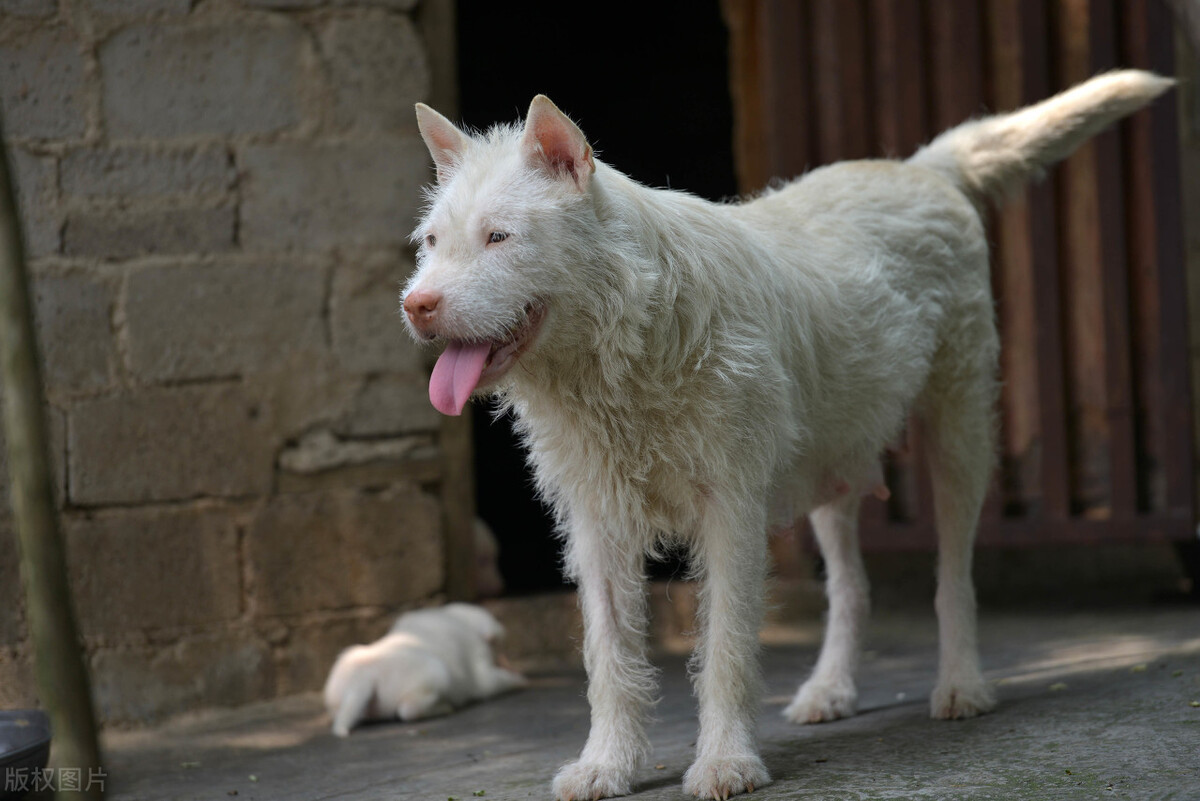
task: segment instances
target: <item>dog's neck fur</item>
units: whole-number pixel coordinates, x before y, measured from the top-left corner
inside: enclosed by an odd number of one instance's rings
[[[589,199],[594,213],[582,218],[574,235],[582,240],[575,263],[561,266],[565,270],[603,274],[603,281],[587,283],[593,294],[565,300],[570,306],[551,311],[561,318],[554,337],[587,338],[586,349],[596,361],[582,363],[559,347],[542,347],[529,361],[543,367],[527,372],[537,383],[536,391],[572,396],[582,391],[598,392],[608,401],[623,406],[632,373],[652,371],[658,381],[682,380],[681,376],[691,371],[707,347],[711,319],[717,312],[717,298],[692,292],[695,272],[716,245],[700,200],[674,192],[657,192],[639,185],[622,174],[598,162]],[[663,220],[670,219],[679,236],[667,240],[659,234]],[[681,215],[691,216],[694,226],[681,225]],[[648,192],[659,194],[658,204],[643,196]],[[670,213],[661,208],[662,200],[670,200]]]
[[[724,454],[716,453],[704,433],[715,425],[730,431],[749,417],[778,416],[782,427],[779,441],[753,444],[762,451],[760,476],[775,469],[780,454],[798,434],[800,415],[783,376],[770,374],[777,357],[764,357],[753,344],[738,340],[736,304],[764,300],[747,298],[747,287],[762,288],[758,281],[735,286],[742,270],[731,271],[729,265],[762,265],[762,254],[749,252],[751,239],[725,209],[682,192],[650,189],[598,161],[589,191],[594,213],[577,217],[591,224],[573,233],[584,240],[576,251],[580,261],[564,268],[599,272],[606,281],[585,283],[592,288],[603,287],[604,295],[571,298],[569,307],[555,307],[552,334],[516,366],[500,396],[518,415],[519,427],[533,452],[542,492],[557,500],[563,487],[588,487],[601,504],[640,498],[640,509],[604,509],[606,518],[654,520],[659,531],[680,532],[695,522],[710,482],[722,480]],[[603,451],[611,461],[579,460],[579,452]],[[582,466],[593,473],[587,477],[568,475]],[[559,337],[572,338],[572,347],[559,347]],[[554,503],[560,510],[573,504]]]

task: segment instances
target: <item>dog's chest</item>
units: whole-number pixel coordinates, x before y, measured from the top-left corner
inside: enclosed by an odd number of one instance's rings
[[[690,425],[644,410],[625,414],[589,408],[551,410],[535,403],[522,416],[522,423],[527,432],[532,460],[537,476],[548,497],[557,504],[566,504],[566,512],[586,511],[589,515],[660,534],[687,535],[695,526],[708,493],[708,449]]]

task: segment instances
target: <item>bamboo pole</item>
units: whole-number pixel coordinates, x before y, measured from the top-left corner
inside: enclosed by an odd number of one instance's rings
[[[97,738],[89,685],[70,595],[64,549],[53,494],[42,395],[42,383],[19,217],[10,175],[8,153],[0,129],[0,372],[4,385],[3,419],[7,445],[10,489],[26,602],[26,617],[33,644],[39,694],[50,718],[52,731],[51,765],[59,797],[67,797],[65,768],[80,777],[80,791],[69,792],[71,799],[102,799],[103,785]]]

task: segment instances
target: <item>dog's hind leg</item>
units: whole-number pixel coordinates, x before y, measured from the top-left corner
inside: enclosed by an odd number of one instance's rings
[[[356,676],[344,689],[335,714],[332,726],[333,733],[339,737],[347,737],[352,729],[359,723],[367,717],[368,710],[375,695],[375,687],[372,679],[362,676]]]
[[[578,583],[584,623],[584,659],[588,677],[588,697],[591,708],[591,728],[587,742],[578,760],[564,765],[553,779],[553,791],[558,801],[582,801],[629,794],[633,776],[649,752],[649,742],[644,730],[644,718],[653,701],[657,676],[646,655],[645,635],[648,614],[644,570],[644,550],[641,543],[596,523],[575,523],[571,530],[567,556],[568,570]]]
[[[856,711],[857,693],[854,678],[861,646],[862,633],[869,609],[868,582],[858,543],[857,522],[860,499],[857,493],[849,493],[843,497],[819,507],[810,514],[810,521],[826,564],[826,586],[829,608],[823,645],[816,666],[783,713],[788,720],[798,723],[816,723],[851,716]]]
[[[994,404],[995,384],[986,360],[941,373],[954,378],[940,383],[934,375],[920,408],[924,444],[931,475],[938,544],[937,592],[935,602],[939,627],[939,668],[937,682],[931,698],[931,717],[943,719],[970,718],[995,708],[994,695],[982,675],[976,633],[977,615],[972,573],[973,547],[979,517],[993,464]]]
[[[396,710],[397,717],[406,722],[447,715],[454,711],[453,705],[443,698],[437,687],[431,686],[424,686],[406,694],[399,700]]]
[[[700,727],[695,760],[684,775],[684,791],[701,798],[722,799],[766,785],[771,779],[758,754],[754,736],[761,681],[758,666],[758,632],[762,617],[767,555],[765,508],[739,513],[736,505],[712,500],[701,523],[694,551],[703,585],[700,608],[702,636],[693,659],[695,685],[699,699]]]

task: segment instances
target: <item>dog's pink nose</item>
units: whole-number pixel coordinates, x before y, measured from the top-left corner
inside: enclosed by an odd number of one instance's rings
[[[422,334],[430,334],[435,321],[438,307],[442,300],[442,295],[436,291],[426,290],[416,290],[409,293],[403,303],[404,310],[415,329]]]

